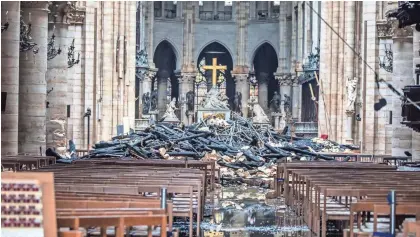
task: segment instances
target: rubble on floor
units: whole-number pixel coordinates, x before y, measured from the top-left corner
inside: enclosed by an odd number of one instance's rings
[[[128,159],[165,159],[169,160],[177,159],[214,160],[220,168],[223,182],[243,183],[245,179],[254,178],[269,180],[276,173],[276,162],[280,161],[303,160],[333,160],[333,158],[317,153],[320,152],[344,152],[358,148],[350,146],[338,144],[334,142],[317,138],[310,139],[294,137],[278,133],[270,127],[261,127],[254,125],[250,119],[234,115],[232,120],[215,123],[214,121],[203,121],[189,126],[175,125],[168,123],[158,123],[149,127],[145,131],[132,133],[128,135],[116,136],[110,141],[102,141],[94,145],[94,150],[79,159],[105,158]]]

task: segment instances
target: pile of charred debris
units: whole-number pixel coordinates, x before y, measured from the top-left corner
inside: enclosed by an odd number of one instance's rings
[[[334,160],[333,158],[317,153],[320,152],[343,152],[358,148],[346,145],[341,145],[331,141],[317,138],[312,139],[293,137],[287,135],[287,128],[281,133],[275,131],[270,127],[255,126],[251,120],[235,115],[233,120],[228,121],[222,120],[218,122],[212,121],[204,121],[188,126],[182,126],[165,123],[158,123],[149,127],[143,131],[115,137],[110,141],[102,141],[94,145],[89,154],[78,159],[97,159],[102,158],[113,159],[164,159],[171,160],[176,159],[215,160],[221,171],[223,180],[238,180],[250,178],[267,178],[276,173],[276,161],[307,160]]]

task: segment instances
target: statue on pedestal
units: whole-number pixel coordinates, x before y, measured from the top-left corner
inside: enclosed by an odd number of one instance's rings
[[[229,107],[227,103],[227,99],[225,95],[223,95],[217,91],[217,89],[213,87],[207,94],[206,98],[204,99],[203,100],[201,104],[201,108],[208,109],[216,110],[219,109],[229,109]]]
[[[274,95],[271,101],[270,102],[270,106],[273,112],[278,113],[280,112],[281,108],[280,109],[281,102],[281,98],[277,91],[276,92],[275,90]]]
[[[186,101],[187,107],[187,111],[194,111],[194,98],[195,96],[193,91],[188,91],[186,94]]]
[[[348,78],[346,83],[347,99],[347,110],[350,111],[354,111],[354,104],[356,99],[356,95],[357,83],[358,79],[355,77],[353,78]]]
[[[158,98],[158,94],[157,90],[153,90],[151,94],[150,110],[150,111],[154,111],[157,110]]]
[[[290,115],[291,113],[291,100],[290,96],[289,96],[286,94],[284,94],[284,97],[283,106],[286,117]]]
[[[234,109],[233,111],[238,113],[241,114],[242,112],[242,104],[241,106],[242,94],[240,92],[236,92],[234,99]]]
[[[269,123],[269,119],[262,108],[255,100],[256,99],[251,99],[250,102],[251,105],[247,105],[252,109],[253,117],[253,119],[252,119],[254,123],[261,123],[259,124]]]
[[[150,96],[149,92],[145,93],[144,93],[142,97],[143,111],[143,115],[147,114],[149,113],[150,105]]]
[[[162,121],[179,121],[179,120],[175,114],[175,110],[179,110],[178,109],[176,106],[176,98],[173,98],[169,104],[167,104],[165,113],[164,114],[162,117],[164,120]]]

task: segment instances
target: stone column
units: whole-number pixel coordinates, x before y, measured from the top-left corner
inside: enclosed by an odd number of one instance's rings
[[[392,83],[395,88],[403,88],[407,85],[413,84],[412,73],[406,73],[408,72],[412,72],[413,68],[413,31],[411,27],[406,27],[401,29],[397,27],[396,21],[394,26],[393,47],[393,79]],[[401,115],[402,107],[402,102],[399,96],[393,94],[393,98],[392,103],[393,111],[392,128],[393,126],[392,147],[392,156],[404,156],[404,151],[412,152],[412,130],[404,125],[401,124],[402,119]]]
[[[159,112],[159,118],[163,115],[166,110],[166,105],[170,102],[168,101],[167,100],[167,92],[168,84],[169,72],[165,70],[160,70],[157,75],[157,79],[158,85],[157,84],[158,96],[158,107],[157,105]]]
[[[280,95],[282,100],[284,100],[286,95],[290,96],[292,100],[292,116],[293,114],[293,103],[294,103],[292,95],[293,92],[292,87],[293,82],[292,80],[292,76],[290,73],[286,73],[282,74],[280,73],[278,73],[274,75],[279,84],[280,88]],[[286,118],[285,117],[285,113],[283,104],[282,102],[281,110],[282,116],[283,114],[282,119]]]
[[[257,80],[258,78],[258,102],[262,108],[267,114],[268,110],[268,79],[269,74],[264,72],[260,72],[258,75]]]
[[[250,86],[249,80],[248,78],[248,74],[234,74],[235,86],[236,86],[235,89],[236,92],[240,92],[242,96],[241,104],[243,117],[248,117],[248,106],[247,106],[249,98]]]
[[[354,36],[355,32],[354,21],[355,23],[356,13],[355,14],[356,2],[349,2],[344,2],[346,11],[345,16],[345,33],[346,31],[345,38],[347,43],[353,48],[355,43]],[[345,67],[344,68],[344,80],[349,80],[349,79],[353,80],[354,76],[354,53],[352,49],[344,45],[344,58],[345,56],[344,63]],[[353,120],[355,112],[354,103],[351,108],[347,108],[346,112],[346,125],[344,129],[345,133],[344,141],[349,144],[353,144]],[[347,100],[345,99],[346,103],[349,97],[346,90],[346,92],[342,93],[346,96]],[[345,85],[342,85],[342,86],[345,91]],[[339,128],[338,130],[343,130]]]
[[[20,23],[20,2],[17,1],[13,2],[7,2],[3,1],[1,4],[1,23],[3,26],[6,22],[10,23],[8,29],[2,33],[1,42],[2,49],[1,54],[2,58],[1,71],[1,91],[7,93],[7,96],[5,106],[5,110],[1,115],[1,154],[4,155],[9,154],[14,155],[18,153],[18,121],[19,99],[19,47],[20,33],[19,29]]]
[[[186,96],[187,92],[192,91],[194,91],[194,84],[195,74],[193,73],[189,73],[185,72],[187,73],[181,73],[181,74],[178,80],[179,82],[179,92],[180,98],[183,98],[184,102],[183,110],[181,110],[181,118],[180,118],[183,123],[187,125],[189,123],[187,115],[187,111]]]
[[[30,15],[32,27],[31,33],[33,42],[37,44],[38,53],[33,55],[32,51],[20,53],[19,82],[19,147],[18,151],[21,153],[36,154],[40,154],[40,148],[45,154],[46,138],[46,93],[47,49],[48,27],[48,2],[21,2],[22,13],[24,22],[28,23]]]
[[[420,161],[420,132],[415,132],[417,131],[412,130],[412,151],[413,161]],[[415,69],[417,64],[420,64],[420,56],[419,54],[420,46],[418,42],[420,42],[420,32],[414,31],[413,32],[413,56],[414,54],[413,61],[413,68]],[[415,83],[417,76],[414,72],[413,75],[413,80]]]
[[[296,76],[292,76],[292,82],[291,80],[292,86],[292,118],[294,121],[298,121],[300,116],[300,110],[301,86],[298,82],[297,78]]]
[[[49,25],[48,40],[50,43],[54,34],[55,38],[54,47],[57,51],[60,46],[62,51],[62,52],[54,57],[49,59],[47,65],[48,70],[46,75],[47,85],[47,90],[52,92],[47,93],[47,100],[48,106],[47,111],[46,132],[47,148],[55,148],[60,154],[64,154],[66,150],[67,138],[67,104],[72,104],[67,101],[67,74],[68,64],[67,47],[71,42],[67,37],[68,27],[67,16],[66,16],[70,6],[65,2],[54,2],[50,7],[51,12]]]
[[[349,144],[353,144],[354,142],[353,137],[352,139],[353,124],[353,120],[355,113],[355,111],[353,110],[347,110],[346,113],[346,125],[345,132],[346,130],[345,137],[345,143]]]
[[[154,16],[154,3],[153,1],[147,2],[149,1],[143,3],[145,3],[145,9],[146,21],[145,28],[147,29],[146,33],[145,44],[147,48],[148,61],[151,68],[155,68],[153,61],[154,50],[153,44]]]
[[[185,73],[193,73],[195,70],[194,48],[194,23],[195,25],[194,16],[194,6],[195,2],[189,1],[188,2],[184,2],[185,6],[183,9],[184,19],[185,19],[183,29],[183,53],[182,72]]]

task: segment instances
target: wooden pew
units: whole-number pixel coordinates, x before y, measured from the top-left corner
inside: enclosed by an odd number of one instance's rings
[[[283,185],[286,204],[290,205],[294,211],[303,216],[305,221],[313,231],[319,235],[322,229],[322,236],[326,236],[326,224],[327,220],[336,220],[347,221],[354,215],[350,213],[349,208],[351,204],[365,198],[381,195],[385,196],[392,189],[397,191],[397,193],[408,193],[412,194],[417,191],[417,197],[419,194],[415,184],[420,182],[420,176],[415,172],[397,172],[394,167],[375,164],[352,162],[296,162],[284,164],[279,170],[279,177],[283,177],[284,181]],[[321,229],[318,227],[322,224]],[[343,199],[347,201],[342,202]]]
[[[155,193],[153,201],[159,201],[160,191],[161,188],[166,188],[168,193],[168,197],[173,196],[169,203],[171,203],[173,216],[178,216],[189,217],[190,221],[190,236],[192,236],[193,230],[193,212],[197,211],[197,235],[200,231],[199,228],[204,208],[204,204],[206,192],[205,186],[206,182],[206,170],[186,168],[183,166],[179,167],[179,161],[174,167],[170,166],[160,167],[159,166],[133,165],[131,163],[105,164],[88,163],[64,165],[58,164],[53,166],[43,167],[37,171],[42,172],[54,172],[55,187],[57,202],[74,201],[88,199],[88,201],[99,200],[110,202],[125,202],[130,201],[147,203],[151,202],[150,197],[145,197],[143,193]],[[198,166],[207,168],[207,164],[200,163]],[[172,218],[170,218],[170,227],[172,224]]]

